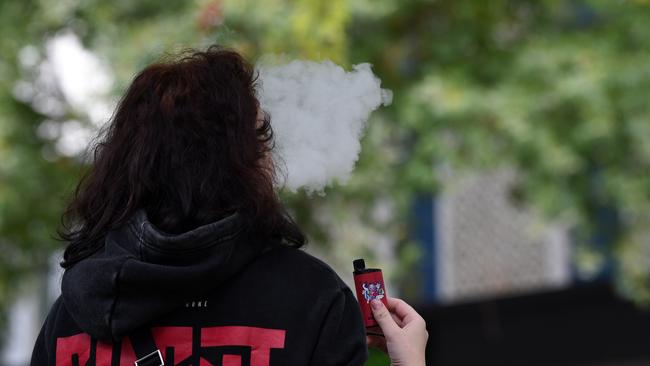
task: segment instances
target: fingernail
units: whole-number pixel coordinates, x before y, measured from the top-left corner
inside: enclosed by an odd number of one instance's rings
[[[376,310],[380,309],[382,305],[380,300],[374,299],[371,302],[371,307]]]

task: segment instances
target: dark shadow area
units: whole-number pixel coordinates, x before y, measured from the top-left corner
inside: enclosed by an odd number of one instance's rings
[[[621,365],[626,366],[650,364],[650,314],[630,303],[617,297],[610,285],[598,284],[545,293],[455,305],[422,307],[418,309],[427,322],[430,335],[427,353],[427,365],[450,365]]]

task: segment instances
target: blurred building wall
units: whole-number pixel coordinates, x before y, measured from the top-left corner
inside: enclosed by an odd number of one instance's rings
[[[570,284],[572,275],[569,242],[566,228],[560,223],[545,222],[531,210],[513,204],[510,191],[516,177],[515,171],[505,169],[493,172],[458,174],[447,174],[445,189],[436,197],[422,198],[431,200],[429,216],[422,212],[422,202],[417,214],[421,219],[433,221],[430,232],[418,230],[418,238],[423,248],[425,273],[431,280],[425,281],[424,300],[432,300],[445,303],[501,296],[518,293],[561,288]],[[420,222],[421,227],[429,227],[428,222]]]

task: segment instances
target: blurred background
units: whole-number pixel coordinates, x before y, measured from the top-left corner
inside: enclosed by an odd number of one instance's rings
[[[282,192],[284,202],[310,237],[308,251],[326,260],[350,284],[353,258],[364,257],[370,266],[384,269],[389,294],[409,300],[427,320],[430,337],[427,352],[429,365],[650,365],[650,175],[650,1],[450,0],[198,0],[176,1],[140,0],[1,0],[0,13],[0,365],[27,366],[35,338],[52,301],[58,296],[61,270],[58,266],[63,244],[53,239],[65,203],[85,167],[85,148],[96,132],[109,118],[116,101],[137,71],[167,52],[217,43],[239,50],[254,62],[269,55],[315,60],[329,59],[346,67],[368,61],[384,86],[394,91],[394,104],[372,114],[358,165],[349,183],[328,188],[324,196]],[[373,351],[369,365],[388,365],[388,359]]]

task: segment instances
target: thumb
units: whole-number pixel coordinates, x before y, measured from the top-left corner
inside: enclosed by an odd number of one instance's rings
[[[383,332],[387,336],[389,336],[400,330],[399,326],[396,323],[388,310],[380,300],[375,299],[371,301],[371,306],[373,314],[375,319],[379,324]]]

